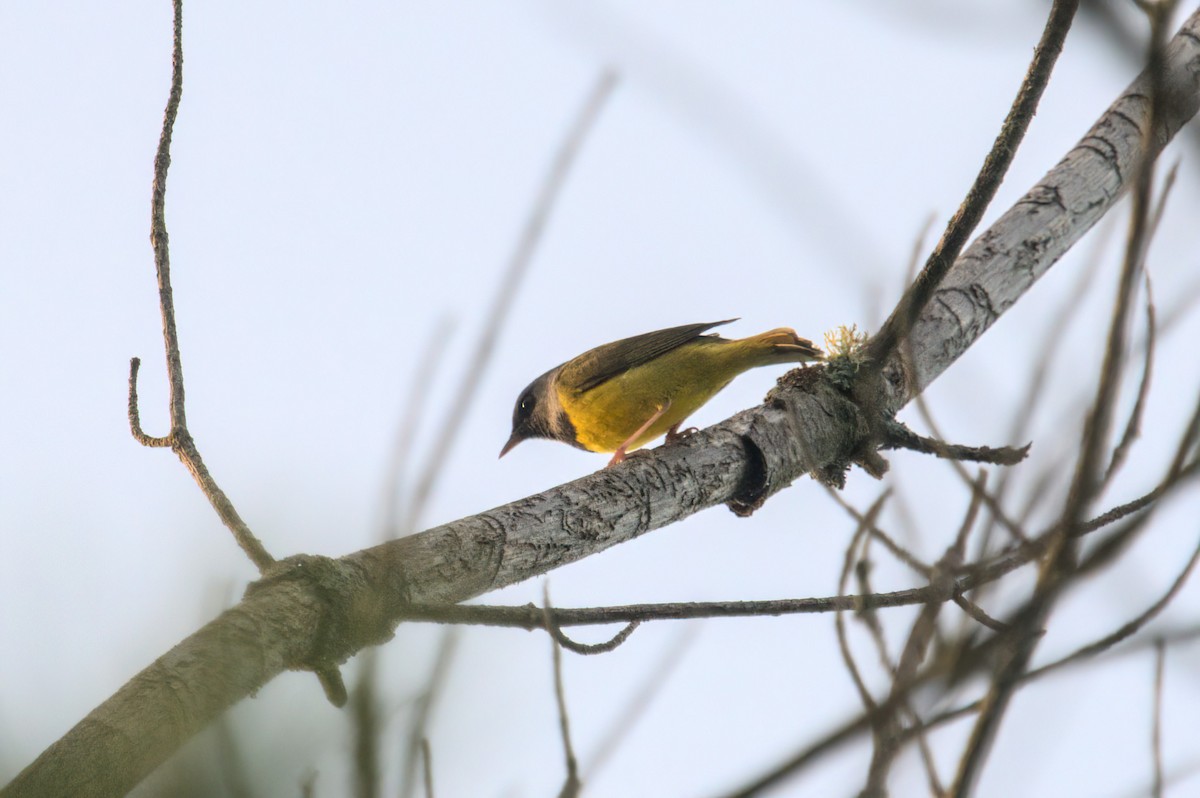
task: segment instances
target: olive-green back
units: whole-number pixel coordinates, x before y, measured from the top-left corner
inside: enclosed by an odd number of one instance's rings
[[[723,321],[685,325],[642,334],[619,340],[588,351],[563,365],[558,381],[560,386],[582,393],[598,386],[620,374],[663,355],[699,337],[708,330],[735,320],[729,319]]]

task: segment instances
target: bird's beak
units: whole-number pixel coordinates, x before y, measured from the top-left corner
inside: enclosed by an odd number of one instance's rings
[[[500,451],[499,457],[503,457],[507,453],[524,439],[518,431],[513,431],[513,433]]]

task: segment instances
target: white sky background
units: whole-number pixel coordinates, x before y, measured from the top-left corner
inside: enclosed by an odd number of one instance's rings
[[[429,386],[419,451],[425,457],[551,156],[602,69],[612,65],[621,78],[568,181],[420,527],[441,523],[543,490],[601,467],[606,458],[546,442],[527,442],[498,462],[516,393],[544,370],[596,344],[663,326],[740,316],[730,336],[787,324],[813,339],[840,323],[874,329],[899,295],[913,241],[931,213],[939,232],[973,178],[1024,75],[1048,2],[911,3],[513,3],[193,4],[185,8],[185,82],[166,203],[190,426],[214,475],[272,554],[345,554],[375,542],[384,469],[416,362],[443,317],[455,323],[440,372]],[[142,421],[149,435],[166,433],[166,383],[148,227],[152,163],[169,82],[170,8],[162,2],[0,4],[0,365],[0,781],[5,781],[125,681],[232,601],[255,574],[174,456],[135,445],[124,420],[128,358],[142,356]],[[646,625],[615,653],[587,659],[565,653],[565,678],[577,749],[591,795],[706,795],[739,785],[848,717],[859,704],[836,649],[831,615]],[[747,521],[720,507],[549,575],[553,600],[563,606],[832,595],[853,525],[816,484],[803,479]],[[1051,320],[1067,301],[1084,302],[1049,383],[1050,408],[1035,419],[1023,486],[1079,440],[1078,401],[1090,393],[1107,329],[1126,208],[1100,257],[1092,234],[927,393],[946,434],[964,444],[1003,444]],[[1128,795],[1149,785],[1152,656],[1144,653],[1040,683],[1017,697],[980,786],[979,795]],[[466,630],[430,732],[439,796],[554,794],[563,775],[545,636],[506,630]],[[328,706],[311,674],[285,674],[232,712],[261,794],[289,794],[314,769],[320,796],[344,793],[350,742],[347,714]],[[1081,14],[1023,148],[987,219],[993,219],[1062,156],[1139,69]],[[1158,598],[1196,542],[1196,494],[1171,506],[1120,567],[1070,596],[1038,652],[1042,663],[1108,631]],[[1107,503],[1128,500],[1153,485],[1200,387],[1199,312],[1163,333],[1144,437]],[[967,497],[947,465],[900,452],[888,481],[904,493],[914,539],[895,503],[882,521],[931,561],[955,534]],[[1149,264],[1163,315],[1200,279],[1196,142],[1167,151],[1184,165]],[[1196,767],[1197,650],[1179,647],[1168,654],[1165,747],[1168,770]],[[439,637],[436,628],[412,626],[383,649],[389,740],[397,740]],[[781,795],[853,795],[861,786],[869,749],[854,746],[776,792]],[[666,656],[683,645],[682,660],[605,768],[589,775],[595,749]],[[693,418],[706,426],[760,400],[777,373],[748,373]],[[911,587],[911,575],[877,553],[876,589]],[[961,725],[934,738],[946,779],[961,747]],[[854,470],[845,497],[864,508],[884,486]],[[924,788],[915,759],[906,756],[891,784],[898,796]],[[1200,590],[1191,585],[1158,625],[1192,621]],[[541,579],[481,599],[512,604],[541,600]],[[912,612],[885,613],[894,647],[902,642]],[[1072,301],[1084,267],[1095,272],[1088,294]],[[994,597],[987,608],[1002,617],[1014,594]]]

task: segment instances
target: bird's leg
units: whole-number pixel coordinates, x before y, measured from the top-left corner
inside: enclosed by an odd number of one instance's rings
[[[697,427],[689,427],[683,430],[678,430],[682,421],[672,426],[667,432],[665,439],[665,444],[672,444],[693,434],[699,431]]]
[[[627,448],[631,445],[649,429],[671,406],[671,402],[668,398],[650,418],[646,421],[616,449],[611,460],[606,467],[610,467],[625,460],[627,456]]]

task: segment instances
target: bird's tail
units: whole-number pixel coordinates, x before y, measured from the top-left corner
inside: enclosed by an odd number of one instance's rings
[[[806,362],[824,359],[824,353],[809,340],[798,336],[795,331],[789,328],[778,328],[740,340],[739,343],[749,346],[754,350],[760,365],[793,362]]]

